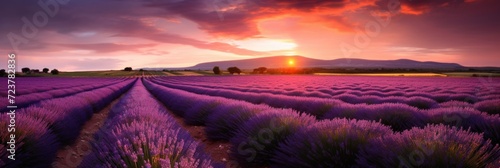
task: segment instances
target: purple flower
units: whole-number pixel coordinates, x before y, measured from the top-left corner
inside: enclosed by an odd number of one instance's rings
[[[437,102],[431,99],[423,97],[410,97],[405,101],[408,105],[416,107],[420,109],[429,109],[435,107],[437,104]]]
[[[221,104],[218,108],[214,109],[214,112],[209,115],[207,119],[205,130],[209,139],[216,140],[223,140],[227,141],[234,136],[237,130],[241,127],[243,123],[247,121],[251,118],[265,110],[271,110],[271,107],[263,105],[255,105],[244,102],[238,101],[233,102],[227,102],[227,104]]]
[[[473,133],[467,131],[449,127],[442,125],[430,125],[423,128],[415,128],[406,131],[385,136],[371,140],[368,146],[358,154],[357,166],[362,167],[483,167],[495,161],[500,155],[500,147],[491,145],[490,141],[485,141],[481,134]]]
[[[60,145],[55,135],[50,131],[46,122],[41,119],[31,117],[22,113],[16,113],[15,118],[15,126],[9,128],[15,128],[15,132],[8,132],[11,117],[6,113],[0,115],[0,130],[0,140],[3,144],[0,144],[0,156],[1,162],[5,163],[4,167],[50,167]],[[15,161],[8,158],[11,153],[6,149],[10,149],[10,143],[9,145],[11,133],[16,137],[14,138],[15,144]]]
[[[294,111],[286,109],[280,110],[272,110],[258,114],[243,124],[237,132],[235,136],[230,141],[232,145],[231,154],[241,165],[247,167],[264,166],[270,163],[270,159],[274,154],[275,149],[277,148],[279,143],[283,142],[286,138],[305,126],[315,123],[316,119],[311,116],[302,114],[301,115]]]
[[[185,110],[185,112],[184,119],[187,124],[192,125],[205,125],[205,122],[208,116],[215,111],[215,109],[223,104],[224,100],[222,99],[207,99],[201,98],[194,104],[188,109]]]
[[[271,167],[330,167],[333,165],[340,167],[349,167],[354,165],[359,149],[361,149],[372,139],[388,134],[392,134],[392,130],[388,127],[372,121],[337,119],[326,120],[316,123],[298,131],[281,143],[277,149],[275,154],[272,158],[273,163]]]
[[[475,108],[483,112],[486,112],[490,114],[500,114],[500,99],[495,99],[493,100],[487,100],[479,102],[474,104],[474,108]]]

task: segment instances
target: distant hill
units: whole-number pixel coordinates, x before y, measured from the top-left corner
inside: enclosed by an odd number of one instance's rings
[[[253,69],[258,67],[277,68],[291,67],[308,68],[314,67],[327,68],[385,68],[392,69],[396,68],[413,69],[428,69],[451,70],[462,70],[467,68],[459,64],[453,63],[427,62],[423,62],[405,59],[393,60],[370,60],[350,58],[345,58],[330,60],[326,60],[314,59],[301,56],[274,56],[270,57],[258,58],[239,60],[222,61],[201,63],[191,67],[181,68],[165,68],[170,70],[181,69],[193,69],[210,70],[215,66],[219,66],[222,70],[235,65],[241,69]],[[289,61],[293,61],[293,65],[289,65]],[[153,68],[157,70],[162,68]]]

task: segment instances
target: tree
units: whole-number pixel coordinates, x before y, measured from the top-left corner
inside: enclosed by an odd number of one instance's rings
[[[53,69],[52,71],[51,69],[51,74],[55,75],[59,74],[59,71],[57,69]]]
[[[5,76],[6,74],[6,70],[4,69],[0,69],[0,76]]]
[[[228,70],[230,74],[238,73],[239,75],[241,72],[241,70],[239,68],[235,67],[230,67],[226,70]]]
[[[28,73],[32,70],[31,69],[27,67],[23,67],[25,68],[22,68],[22,73]]]
[[[267,70],[267,68],[265,67],[261,67],[254,69],[253,72],[254,73],[264,74]]]
[[[217,66],[216,65],[213,69],[214,74],[218,74],[217,75],[221,74],[220,68]]]
[[[49,73],[49,68],[43,68],[42,72],[43,70],[43,73]]]
[[[126,67],[125,66],[124,71],[132,71],[132,67]]]
[[[38,69],[31,69],[31,72],[34,73],[40,73],[40,70]]]

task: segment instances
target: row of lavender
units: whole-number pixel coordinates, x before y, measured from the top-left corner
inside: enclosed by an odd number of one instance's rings
[[[71,78],[49,77],[20,77],[15,79],[16,91],[16,95],[26,95],[36,93],[45,92],[53,90],[67,89],[70,88],[86,86],[94,85],[102,83],[115,83],[121,81],[127,80],[127,78]],[[1,89],[0,96],[3,97],[7,97],[7,82],[0,84]]]
[[[266,104],[272,107],[279,108],[289,108],[315,116],[319,119],[345,118],[363,120],[379,121],[385,125],[391,126],[393,130],[398,131],[408,130],[414,127],[422,127],[428,124],[443,124],[452,126],[456,126],[479,133],[483,133],[486,138],[491,140],[495,143],[500,143],[500,118],[495,108],[491,111],[495,112],[490,114],[472,108],[453,104],[432,109],[419,109],[406,104],[396,103],[388,103],[371,105],[363,104],[351,104],[332,99],[290,96],[242,92],[230,90],[218,89],[211,89],[202,87],[198,87],[170,84],[166,82],[158,81],[156,78],[151,80],[158,84],[199,94],[224,97],[239,100],[247,101],[256,104]],[[500,103],[488,102],[478,109],[489,109],[490,107],[498,107]],[[419,103],[418,100],[414,103]]]
[[[336,91],[344,90],[353,92],[360,91],[363,93],[373,91],[378,91],[384,93],[396,91],[400,91],[404,93],[421,92],[427,92],[451,94],[458,93],[463,93],[483,95],[487,95],[491,93],[491,87],[499,87],[498,83],[500,79],[492,78],[447,78],[425,77],[374,77],[352,76],[274,76],[270,77],[266,76],[231,76],[220,78],[216,80],[212,77],[203,76],[191,78],[179,77],[172,78],[177,82],[188,81],[204,84],[214,84],[227,87],[236,86],[242,89],[263,89],[292,91],[293,90],[313,91],[323,89],[328,89],[339,94],[344,93]]]
[[[202,147],[183,129],[176,123],[175,119],[170,116],[163,106],[158,103],[148,92],[139,80],[130,91],[112,108],[109,116],[103,128],[96,133],[92,145],[92,152],[85,158],[80,167],[176,167],[205,168],[214,166],[212,161],[203,151]]]
[[[188,85],[222,89],[227,89],[246,92],[279,94],[293,96],[329,98],[339,99],[349,103],[362,103],[375,104],[387,102],[397,102],[408,97],[417,97],[433,104],[451,101],[460,101],[468,104],[491,99],[500,99],[500,81],[493,79],[489,80],[478,78],[459,79],[451,78],[422,78],[391,78],[383,79],[381,83],[379,79],[375,80],[371,77],[351,77],[347,79],[355,81],[347,82],[342,77],[312,77],[308,76],[302,77],[294,83],[286,80],[296,80],[293,76],[289,77],[277,76],[274,81],[267,81],[268,79],[257,76],[251,76],[252,84],[245,84],[249,79],[234,77],[234,79],[228,78],[217,78],[217,82],[210,82],[206,80],[214,77],[198,77],[191,79],[179,77],[173,79],[169,79],[169,82],[176,84]],[[302,78],[308,79],[309,81],[302,81]],[[295,84],[305,82],[299,86]],[[345,81],[338,83],[337,78],[341,81]],[[310,83],[310,81],[315,81],[315,83]],[[282,85],[279,87],[274,87],[277,85]],[[391,84],[392,87],[388,88]]]
[[[63,145],[72,143],[77,137],[84,123],[90,119],[94,112],[98,111],[122,94],[131,87],[134,80],[130,79],[107,87],[79,93],[69,96],[45,100],[41,101],[26,108],[18,109],[15,115],[11,113],[4,113],[0,114],[0,130],[8,130],[6,126],[14,124],[15,131],[0,131],[0,140],[3,142],[11,142],[13,138],[16,143],[4,143],[0,144],[0,167],[50,167],[55,157],[56,153]],[[12,154],[15,154],[15,160],[12,160],[7,157]],[[15,147],[15,151],[9,150],[11,147]]]
[[[473,105],[466,102],[452,101],[447,102],[439,104],[434,100],[425,97],[417,96],[410,97],[394,96],[385,97],[371,96],[362,96],[360,97],[352,95],[347,94],[343,94],[339,96],[325,98],[320,96],[308,96],[286,95],[286,93],[284,96],[310,97],[315,98],[333,99],[342,101],[347,103],[356,104],[372,104],[395,103],[399,103],[406,104],[422,109],[427,109],[453,105],[458,105],[462,106],[473,107]],[[219,88],[215,86],[210,85],[206,86],[194,86],[189,84],[183,83],[173,83],[167,80],[158,79],[157,81],[164,84],[168,84],[173,87],[180,87],[189,89],[189,88],[202,91],[221,92],[225,91],[232,92],[238,92],[254,94],[267,95],[283,95],[281,94],[270,93],[254,92],[247,92],[239,91],[235,88],[231,89],[225,89]],[[479,105],[487,103],[491,101],[486,101],[477,104]],[[465,98],[465,100],[472,100],[469,98]]]
[[[484,140],[481,134],[474,133],[442,125],[430,125],[423,128],[415,128],[399,133],[395,133],[388,127],[373,121],[339,119],[323,120],[319,121],[314,117],[307,114],[300,114],[296,111],[289,109],[278,109],[263,105],[257,105],[242,101],[196,94],[163,86],[150,81],[145,81],[145,86],[161,101],[174,112],[185,119],[186,123],[194,125],[205,125],[207,135],[210,139],[228,141],[232,143],[231,154],[233,160],[229,165],[245,167],[260,167],[264,166],[279,167],[330,167],[335,164],[341,167],[410,167],[414,166],[429,167],[483,167],[487,166],[494,167],[499,166],[500,149],[488,140]],[[421,154],[424,148],[425,155],[415,160],[414,152]],[[461,153],[457,154],[458,149]]]
[[[15,104],[18,108],[22,108],[38,102],[44,100],[72,95],[78,93],[97,89],[107,87],[130,79],[120,78],[115,79],[111,78],[79,78],[75,79],[69,78],[67,81],[62,78],[54,78],[59,80],[52,81],[55,83],[60,82],[61,80],[62,84],[56,84],[52,86],[40,86],[41,90],[34,91],[29,93],[21,94],[16,89]],[[8,100],[0,102],[0,111],[6,111],[9,104]],[[44,79],[43,82],[47,79],[41,78],[31,78],[32,81],[29,83],[37,83],[39,79]],[[24,86],[15,85],[20,89]]]

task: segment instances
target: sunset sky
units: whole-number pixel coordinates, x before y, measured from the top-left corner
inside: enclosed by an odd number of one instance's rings
[[[0,8],[0,50],[3,55],[0,60],[4,62],[0,67],[6,68],[7,53],[15,52],[18,56],[18,66],[42,69],[46,67],[69,71],[82,70],[98,70],[121,69],[126,66],[138,67],[176,67],[191,66],[202,62],[253,58],[280,55],[299,55],[318,59],[357,58],[382,60],[409,59],[424,61],[453,62],[468,66],[500,66],[500,0],[494,0],[287,0],[103,0],[4,0]]]

